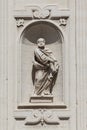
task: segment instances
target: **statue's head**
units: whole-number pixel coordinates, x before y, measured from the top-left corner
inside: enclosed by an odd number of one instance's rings
[[[38,47],[43,49],[45,46],[45,39],[43,38],[39,38],[37,41],[37,43]]]

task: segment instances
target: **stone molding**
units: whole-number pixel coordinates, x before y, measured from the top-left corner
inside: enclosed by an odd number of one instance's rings
[[[48,19],[53,20],[57,20],[57,21],[60,27],[61,26],[65,26],[67,25],[67,21],[70,15],[70,10],[58,10],[58,7],[55,5],[49,5],[43,8],[38,7],[40,6],[26,6],[24,10],[14,10],[14,18],[16,19],[16,23],[17,27],[21,27],[21,26],[23,27],[25,23],[25,20],[37,20],[35,19],[40,20]]]
[[[49,5],[43,8],[38,7],[40,6],[27,6],[22,10],[14,10],[14,16],[17,20],[17,18],[32,19],[49,19],[47,18],[52,19],[67,18],[70,16],[70,10],[66,9],[67,10],[58,10],[58,7],[55,5]]]
[[[61,123],[61,121],[66,120],[66,121],[70,119],[70,115],[69,114],[65,115],[66,114],[62,115],[59,115],[51,110],[41,109],[37,110],[32,110],[31,113],[25,116],[21,116],[16,114],[15,116],[15,120],[20,120],[18,121],[23,120],[24,120],[24,124],[27,125],[39,125],[37,124],[45,125],[43,124],[52,125],[60,125]]]

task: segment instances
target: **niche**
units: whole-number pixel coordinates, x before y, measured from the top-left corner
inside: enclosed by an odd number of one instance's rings
[[[27,26],[23,31],[20,38],[21,50],[21,83],[21,102],[24,103],[29,103],[29,98],[33,93],[34,88],[32,80],[32,67],[33,63],[32,63],[34,55],[34,51],[37,46],[37,39],[40,38],[44,38],[46,42],[46,47],[50,49],[51,50],[58,61],[59,65],[59,70],[57,78],[55,85],[53,89],[53,93],[54,99],[53,104],[55,103],[62,102],[63,100],[63,35],[59,28],[54,24],[50,22],[46,21],[35,21]]]

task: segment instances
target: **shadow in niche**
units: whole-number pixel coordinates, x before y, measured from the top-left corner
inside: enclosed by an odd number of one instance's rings
[[[62,43],[61,35],[59,30],[54,26],[53,27],[51,23],[51,26],[49,22],[49,24],[46,22],[36,22],[38,23],[34,23],[27,27],[24,31],[22,37],[22,43],[27,44],[25,45],[32,43],[30,44],[35,43],[36,44],[38,38],[44,38],[46,40],[46,44],[51,44],[56,42],[57,40],[58,43]]]
[[[55,98],[54,96],[55,103],[57,100],[62,101],[62,79],[62,47],[63,39],[62,34],[58,28],[54,25],[50,23],[43,21],[45,22],[40,22],[42,21],[34,23],[33,23],[27,26],[22,33],[20,41],[21,43],[21,65],[22,63],[21,70],[22,70],[21,77],[22,93],[22,102],[27,102],[29,98],[31,95],[32,90],[34,90],[34,79],[35,73],[32,62],[33,60],[34,55],[34,51],[36,47],[37,39],[41,37],[45,39],[46,40],[46,44],[47,48],[49,48],[53,53],[55,57],[56,57],[60,67],[56,76],[55,75],[54,87],[50,90],[54,92]]]

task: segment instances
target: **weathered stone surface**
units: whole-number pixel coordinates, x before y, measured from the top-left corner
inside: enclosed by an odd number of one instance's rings
[[[56,130],[86,130],[87,128],[87,84],[87,75],[86,71],[87,59],[87,46],[86,41],[87,30],[86,26],[87,22],[87,4],[86,0],[41,0],[43,1],[37,0],[27,0],[29,1],[21,0],[0,0],[0,19],[1,17],[0,24],[0,37],[1,35],[0,42],[0,130],[30,130],[28,129],[35,130],[51,130],[55,129]],[[59,63],[60,67],[55,86],[53,92],[53,97],[39,97],[39,99],[35,99],[38,97],[32,97],[34,87],[32,82],[32,78],[31,74],[32,70],[32,59],[34,51],[36,47],[35,43],[38,38],[43,37],[45,38],[48,44],[46,46],[51,49],[57,59]],[[33,102],[29,102],[29,98],[32,98]]]

